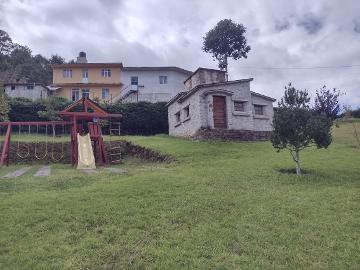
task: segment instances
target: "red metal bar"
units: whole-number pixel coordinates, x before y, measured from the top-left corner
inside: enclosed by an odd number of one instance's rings
[[[0,122],[0,126],[9,126],[7,125],[13,126],[28,125],[32,126],[36,126],[57,125],[70,125],[73,123],[70,121],[42,121],[44,122],[38,121],[32,121],[28,122]]]
[[[2,167],[6,161],[7,166],[9,163],[9,149],[10,143],[11,129],[11,125],[8,125],[7,131],[5,137],[0,160],[0,167]]]
[[[78,117],[86,117],[91,119],[92,118],[102,118],[117,117],[119,118],[123,116],[120,114],[106,114],[98,113],[80,112],[59,112],[58,114],[61,116],[72,116],[76,115]]]

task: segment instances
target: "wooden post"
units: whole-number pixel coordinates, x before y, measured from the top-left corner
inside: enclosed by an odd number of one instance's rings
[[[0,161],[0,167],[4,166],[4,165],[6,161],[7,167],[9,164],[9,155],[10,157],[9,148],[10,144],[11,130],[11,124],[9,123],[7,127],[7,131],[5,137],[3,145],[2,150]]]

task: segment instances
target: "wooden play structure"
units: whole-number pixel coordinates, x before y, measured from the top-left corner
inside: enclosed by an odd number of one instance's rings
[[[88,98],[85,97],[58,112],[63,121],[27,122],[0,122],[0,127],[7,129],[1,149],[0,166],[9,165],[10,147],[12,129],[16,126],[20,137],[23,126],[27,128],[28,134],[32,133],[30,129],[36,127],[37,135],[42,127],[45,131],[46,147],[46,152],[42,154],[38,153],[35,141],[35,151],[31,154],[29,148],[22,149],[19,141],[17,144],[17,150],[16,154],[21,158],[25,158],[32,154],[38,159],[43,159],[50,154],[52,162],[57,162],[61,160],[64,155],[62,145],[60,153],[56,153],[55,149],[48,149],[48,130],[52,131],[53,147],[55,140],[55,131],[61,129],[64,136],[65,127],[70,128],[71,146],[71,162],[74,167],[80,162],[79,157],[81,158],[85,153],[89,153],[96,159],[96,163],[100,165],[111,163],[117,163],[121,161],[120,147],[113,144],[112,135],[120,135],[120,122],[121,114],[111,114],[107,112],[94,102]],[[107,149],[106,149],[100,124],[101,120],[108,120],[109,128],[110,141]],[[79,144],[78,135],[83,136],[87,134],[90,138],[90,143],[83,143]],[[84,151],[80,156],[79,151]]]

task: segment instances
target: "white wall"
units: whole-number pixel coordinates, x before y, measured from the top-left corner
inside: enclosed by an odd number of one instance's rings
[[[122,89],[122,95],[126,94],[126,92],[132,88],[128,86],[131,84],[131,76],[138,76],[139,92],[139,101],[146,101],[153,102],[164,101],[168,101],[178,93],[184,90],[184,80],[189,76],[185,74],[180,72],[167,70],[161,71],[121,71],[121,81],[124,85]],[[167,84],[160,84],[159,80],[159,76],[167,76]],[[131,102],[136,102],[137,98],[134,94],[124,101]]]
[[[27,85],[15,85],[15,90],[11,90],[11,85],[6,85],[5,88],[5,92],[8,96],[13,98],[16,97],[22,97],[34,100],[42,98],[44,99],[47,98],[48,94],[48,90],[41,85],[35,85],[33,89],[27,89]]]

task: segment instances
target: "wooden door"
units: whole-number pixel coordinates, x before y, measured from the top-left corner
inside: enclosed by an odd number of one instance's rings
[[[213,96],[213,112],[214,128],[227,128],[226,115],[226,97],[224,96]]]

